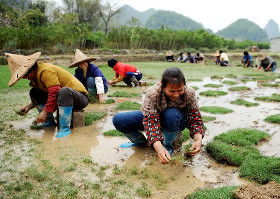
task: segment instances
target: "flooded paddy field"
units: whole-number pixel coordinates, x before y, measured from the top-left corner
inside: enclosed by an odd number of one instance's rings
[[[5,94],[1,103],[1,109],[3,113],[1,123],[1,150],[0,155],[1,159],[0,190],[7,196],[22,196],[47,198],[51,197],[70,198],[174,198],[183,198],[198,189],[207,188],[213,188],[226,186],[254,184],[255,183],[239,177],[238,167],[217,163],[206,151],[204,147],[201,153],[191,159],[175,161],[167,165],[160,164],[155,151],[151,148],[131,147],[122,149],[119,145],[129,140],[124,137],[117,137],[103,136],[104,132],[114,129],[111,118],[119,111],[115,109],[120,102],[128,101],[141,103],[144,96],[149,86],[137,88],[128,88],[121,86],[110,87],[109,95],[117,91],[125,91],[139,94],[139,96],[126,98],[122,97],[109,97],[116,101],[112,104],[90,104],[85,108],[85,112],[105,112],[106,116],[90,125],[73,129],[71,135],[62,139],[55,139],[56,128],[49,128],[38,130],[31,130],[30,127],[37,113],[34,109],[28,117],[14,116],[13,110],[28,102],[28,91],[2,89]],[[233,78],[226,77],[232,71],[223,71],[220,79],[211,78],[212,74],[201,76],[200,72],[201,68],[194,72],[190,72],[189,79],[200,79],[200,81],[187,81],[189,86],[196,87],[199,106],[219,106],[234,110],[230,114],[212,114],[201,111],[203,116],[216,116],[215,120],[205,123],[207,130],[202,144],[207,145],[216,136],[229,130],[239,128],[249,128],[261,130],[267,132],[271,137],[268,141],[260,143],[257,147],[263,155],[280,158],[280,125],[263,121],[268,116],[280,113],[279,102],[256,101],[254,97],[267,96],[274,94],[280,94],[280,87],[266,87],[261,85],[262,82],[253,80],[254,76],[248,76],[240,74]],[[152,84],[159,80],[160,73],[148,73],[156,63],[151,63],[150,67],[143,68],[146,81]],[[231,102],[240,98],[253,102],[258,102],[258,106],[249,107],[231,104]],[[208,97],[198,94],[206,90],[224,91],[228,93],[224,96]],[[251,90],[239,91],[230,91],[229,88],[237,86],[249,87]],[[280,75],[274,74],[276,78],[266,81],[273,84],[280,84]],[[204,87],[208,84],[219,84],[223,86],[217,88]],[[236,82],[236,85],[229,85],[222,82],[227,80]],[[212,71],[220,71],[218,67],[210,66]],[[188,68],[184,69],[180,64],[188,79]],[[243,73],[255,72],[247,70]],[[180,151],[176,155],[180,157]],[[45,186],[39,186],[42,182]]]

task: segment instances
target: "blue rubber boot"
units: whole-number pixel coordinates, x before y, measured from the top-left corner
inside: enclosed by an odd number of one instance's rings
[[[55,121],[52,113],[48,113],[48,115],[45,122],[43,123],[33,123],[30,128],[33,129],[39,129],[47,127],[51,127],[56,126],[56,122]],[[37,109],[39,113],[42,112],[45,105],[44,104],[40,104],[36,106]]]
[[[61,138],[66,136],[70,134],[71,134],[70,126],[71,122],[72,114],[73,107],[72,106],[66,107],[58,106],[59,110],[59,124],[60,128],[58,134],[57,132],[56,138]]]

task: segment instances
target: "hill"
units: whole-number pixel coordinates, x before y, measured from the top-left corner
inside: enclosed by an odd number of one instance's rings
[[[229,26],[222,30],[217,32],[218,35],[226,38],[238,40],[249,40],[261,42],[268,41],[268,37],[265,31],[256,24],[253,22],[246,19],[238,19],[238,20],[231,24]]]
[[[280,37],[280,34],[278,25],[274,20],[270,19],[268,23],[266,25],[264,29],[266,32],[269,38],[270,39],[271,39],[275,38]]]
[[[204,29],[203,25],[181,14],[175,13],[177,12],[160,10],[153,14],[147,22],[146,27],[149,28],[154,29],[158,29],[162,27],[162,26],[166,27],[170,29],[177,30],[191,30]]]

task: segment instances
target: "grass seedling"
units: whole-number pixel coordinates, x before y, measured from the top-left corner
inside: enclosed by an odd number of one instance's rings
[[[141,95],[137,93],[133,93],[124,91],[117,91],[112,94],[107,95],[110,97],[126,97],[130,98],[131,97],[136,97]]]
[[[204,106],[200,108],[200,110],[206,112],[214,114],[225,114],[233,112],[233,110],[222,107],[216,106]]]
[[[280,114],[276,114],[274,115],[273,115],[266,117],[264,121],[272,123],[280,124]]]
[[[275,84],[269,83],[264,83],[260,84],[261,86],[266,87],[280,87],[280,84],[273,83]]]
[[[218,75],[215,75],[211,76],[211,79],[223,79],[223,77]]]
[[[137,188],[136,192],[140,197],[147,198],[151,197],[151,190],[149,189],[147,184],[146,183],[142,183],[142,186],[138,188]]]
[[[194,78],[192,79],[187,79],[188,82],[200,82],[204,80],[198,78]]]
[[[231,74],[226,75],[227,78],[237,78],[237,75]]]
[[[189,138],[190,140],[190,133],[188,129],[186,128],[185,128],[182,133],[182,142],[184,142],[188,140]]]
[[[231,87],[227,90],[232,91],[246,91],[251,90],[251,88],[243,86],[238,86],[234,87]]]
[[[237,82],[228,80],[226,80],[221,83],[229,85],[233,85],[237,84]]]
[[[202,119],[204,123],[210,122],[211,121],[216,120],[216,117],[214,116],[203,116]]]
[[[223,87],[223,85],[219,84],[213,84],[212,83],[204,85],[204,87],[209,87],[216,88]]]
[[[190,87],[196,90],[198,90],[200,88],[196,86],[192,86]]]
[[[104,131],[103,135],[108,136],[124,136],[124,134],[117,130],[110,130],[105,132]]]
[[[280,94],[272,94],[272,95],[270,98],[269,96],[255,97],[255,100],[261,101],[272,102],[280,102]]]
[[[255,155],[251,154],[253,155],[247,156],[246,161],[244,161],[240,168],[240,174],[238,174],[242,177],[245,177],[249,179],[257,182],[261,184],[265,184],[271,181],[276,181],[274,182],[280,183],[280,158],[274,157],[267,157],[259,155]]]
[[[101,119],[105,117],[107,114],[106,112],[86,112],[85,117],[85,125],[88,126],[86,125],[91,125],[93,121],[96,121]]]
[[[258,103],[249,102],[243,99],[238,99],[234,101],[229,102],[232,104],[238,105],[242,105],[248,107],[257,106],[260,104]]]
[[[200,92],[199,94],[203,96],[205,96],[214,97],[227,95],[228,93],[224,91],[216,91],[212,90],[208,90],[206,91]]]
[[[197,191],[187,196],[186,199],[221,199],[234,199],[234,190],[238,187],[234,186],[227,186],[229,187],[224,187],[212,189],[205,189]]]
[[[123,102],[119,104],[118,105],[116,108],[118,110],[140,110],[141,106],[141,104],[137,102],[132,102],[126,101],[124,102]]]
[[[115,100],[113,99],[107,99],[106,102],[106,104],[110,104],[115,103]]]

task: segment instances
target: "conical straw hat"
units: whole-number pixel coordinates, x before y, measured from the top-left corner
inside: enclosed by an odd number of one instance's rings
[[[6,53],[5,54],[6,58],[7,57],[8,64],[10,69],[11,75],[10,82],[9,80],[8,86],[12,86],[26,74],[30,68],[34,65],[41,54],[41,52],[38,52],[28,56],[14,54]]]
[[[88,57],[78,49],[76,49],[75,53],[75,57],[74,61],[70,64],[69,68],[75,67],[80,63],[85,62],[89,62],[94,61],[97,59],[92,57],[90,58]]]

